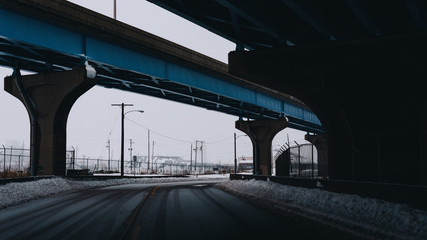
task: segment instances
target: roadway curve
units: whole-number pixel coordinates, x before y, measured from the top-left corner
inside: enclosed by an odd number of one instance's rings
[[[213,181],[205,182],[193,182],[158,184],[137,184],[106,187],[82,192],[61,194],[56,196],[37,200],[9,208],[0,211],[0,239],[238,239],[267,239],[271,238],[290,239],[357,239],[352,236],[319,223],[286,214],[279,214],[258,207],[215,187]]]

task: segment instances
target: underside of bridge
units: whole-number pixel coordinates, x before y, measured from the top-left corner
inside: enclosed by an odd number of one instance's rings
[[[325,133],[322,137],[307,136],[317,147],[320,156],[327,157],[329,178],[336,179],[427,185],[427,141],[426,137],[427,111],[427,96],[424,91],[426,76],[427,6],[424,2],[407,0],[379,1],[336,0],[332,1],[300,1],[290,0],[260,1],[247,1],[243,4],[235,0],[215,0],[198,2],[187,0],[176,1],[150,0],[152,2],[236,43],[236,51],[229,54],[229,67],[230,73],[256,83],[297,97],[313,110],[321,122]]]
[[[335,179],[374,181],[410,184],[426,184],[426,157],[427,141],[426,137],[427,109],[427,98],[424,90],[425,86],[427,63],[424,57],[427,52],[425,44],[427,36],[413,36],[405,38],[395,38],[327,46],[321,46],[275,51],[233,52],[228,56],[231,73],[290,94],[299,98],[313,110],[322,123],[328,144],[329,177]]]

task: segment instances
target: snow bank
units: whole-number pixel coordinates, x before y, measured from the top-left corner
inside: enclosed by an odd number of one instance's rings
[[[427,211],[415,209],[403,204],[398,204],[370,198],[365,198],[353,195],[333,193],[319,189],[308,189],[297,187],[282,185],[267,181],[245,180],[219,182],[220,187],[243,196],[261,200],[266,204],[272,205],[276,208],[294,212],[319,220],[324,220],[337,225],[343,225],[347,228],[356,231],[364,231],[368,234],[379,233],[382,237],[376,236],[372,237],[399,239],[427,239]]]
[[[24,202],[43,197],[64,192],[68,192],[85,190],[93,188],[125,184],[141,184],[158,183],[177,182],[188,181],[211,180],[224,180],[230,177],[227,175],[202,175],[197,177],[181,178],[170,177],[166,178],[130,178],[106,180],[84,181],[74,181],[61,178],[43,179],[36,181],[17,183],[11,183],[3,185],[0,185],[0,209],[1,209]]]

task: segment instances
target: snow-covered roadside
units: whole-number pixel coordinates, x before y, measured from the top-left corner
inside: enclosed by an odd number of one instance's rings
[[[364,231],[367,235],[376,233],[380,235],[370,236],[374,239],[385,237],[391,239],[427,239],[427,211],[415,209],[403,204],[398,204],[370,198],[365,198],[353,195],[333,193],[319,189],[310,189],[281,185],[273,182],[252,180],[237,180],[235,181],[227,181],[217,184],[222,188],[244,197],[247,197],[280,210],[296,212],[304,216],[319,220],[327,221],[337,226],[341,225],[347,230],[360,231]]]
[[[224,180],[229,179],[229,175],[201,175],[197,177],[192,176],[187,178],[178,177],[156,178],[129,178],[105,180],[85,181],[76,181],[59,178],[42,179],[36,181],[17,183],[9,183],[4,185],[0,185],[0,210],[7,207],[43,197],[65,192],[69,192],[80,191],[100,187],[127,184],[144,184],[157,183],[178,182],[189,181],[212,180]]]

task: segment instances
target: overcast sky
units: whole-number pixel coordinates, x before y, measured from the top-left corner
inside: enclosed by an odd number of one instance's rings
[[[232,163],[234,155],[233,144],[233,133],[240,135],[245,135],[233,127],[237,117],[179,103],[123,91],[95,86],[81,97],[74,105],[68,118],[67,137],[67,149],[77,148],[78,157],[84,156],[94,158],[108,158],[107,141],[110,140],[114,159],[120,159],[120,107],[111,107],[111,103],[132,103],[135,107],[127,107],[125,111],[136,110],[144,110],[144,113],[133,112],[126,115],[125,126],[125,159],[129,159],[129,139],[134,142],[133,151],[134,155],[147,155],[147,129],[151,130],[151,137],[150,146],[155,141],[154,154],[174,156],[180,156],[186,159],[190,159],[190,144],[197,140],[205,141],[205,159],[209,162]],[[124,22],[219,60],[227,63],[227,54],[235,48],[234,44],[218,36],[148,2],[140,0],[117,0],[117,20]],[[30,136],[30,125],[28,115],[22,103],[4,91],[3,79],[0,83],[0,145],[29,148]],[[113,17],[113,0],[73,0],[73,2],[108,16]],[[273,148],[283,144],[287,139],[288,134],[291,141],[303,139],[305,133],[290,129],[286,129],[277,135],[273,143]],[[238,138],[237,145],[237,156],[252,156],[252,146],[248,137],[243,136]],[[12,69],[0,67],[0,78],[12,74]]]

